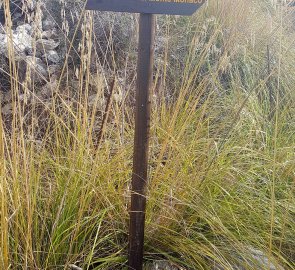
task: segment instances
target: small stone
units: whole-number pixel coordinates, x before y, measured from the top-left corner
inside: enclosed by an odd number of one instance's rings
[[[42,27],[44,31],[52,30],[52,29],[56,27],[56,23],[53,21],[49,19],[47,19],[42,22]]]
[[[185,269],[181,267],[171,263],[171,262],[163,260],[158,260],[160,261],[155,261],[146,265],[145,264],[144,270],[185,270]]]
[[[31,56],[27,56],[26,59],[26,63],[27,67],[26,71],[29,72],[30,72],[29,77],[36,82],[41,82],[47,79],[48,77],[47,67],[46,66],[40,58],[35,57]]]
[[[5,42],[6,37],[5,33],[0,33],[0,44],[3,44],[4,40]],[[1,49],[3,46],[0,47]]]
[[[52,80],[42,87],[42,91],[41,89],[40,94],[41,98],[47,98],[51,97],[55,90],[56,90],[58,83],[57,79],[55,78],[56,79]]]
[[[115,92],[114,97],[115,102],[119,103],[122,102],[123,98],[123,97],[122,93],[116,93]]]
[[[6,103],[11,101],[12,99],[12,91],[7,91],[6,93],[5,91],[3,98],[3,102],[5,102]]]
[[[5,106],[3,106],[1,111],[4,116],[7,116],[12,114],[12,103],[10,103],[6,104]]]
[[[36,46],[37,50],[41,51],[45,51],[45,52],[56,49],[59,45],[59,42],[56,42],[53,40],[40,39],[36,41]]]
[[[23,25],[19,25],[16,29],[16,32],[20,33],[27,32],[28,34],[32,34],[32,26],[29,24],[21,24]]]
[[[29,27],[30,26],[21,26],[23,27],[18,27],[16,31],[12,31],[12,40],[10,40],[10,37],[6,34],[0,34],[0,54],[2,54],[6,56],[7,59],[9,55],[7,48],[10,45],[14,46],[15,60],[18,61],[22,59],[23,59],[26,54],[26,51],[32,49],[32,38],[29,32],[28,33]]]
[[[70,264],[69,267],[70,270],[83,270],[83,269],[73,264]]]
[[[25,103],[26,105],[27,103],[31,98],[32,97],[29,92],[25,92],[27,93],[21,94],[19,96],[19,101],[21,101]]]
[[[29,0],[31,1],[27,1],[27,5],[30,10],[32,11],[36,8],[37,4],[37,1],[35,0]]]
[[[0,22],[0,34],[5,34],[5,30],[2,24]]]
[[[21,23],[23,22],[19,21],[22,17],[23,16],[21,12],[15,12],[13,15],[13,20],[16,21],[18,22],[16,23]]]
[[[56,29],[54,28],[55,29],[44,31],[43,30],[41,37],[42,35],[42,39],[56,39],[58,38],[58,34]]]
[[[51,76],[55,74],[58,74],[60,71],[60,66],[58,65],[51,65],[48,67],[49,75]]]
[[[49,51],[43,55],[44,60],[46,61],[47,60],[51,65],[51,63],[56,64],[60,62],[60,58],[57,52],[53,50],[51,50]]]

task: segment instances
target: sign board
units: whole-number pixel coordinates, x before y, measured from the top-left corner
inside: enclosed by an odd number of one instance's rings
[[[199,8],[204,4],[206,0],[88,0],[87,2],[86,9],[91,10],[109,11],[118,12],[138,13],[153,14],[183,15],[192,15]]]
[[[129,247],[128,270],[143,270],[144,237],[145,218],[146,204],[146,188],[148,180],[148,156],[151,108],[151,89],[153,77],[153,60],[154,48],[155,26],[155,14],[182,15],[191,15],[204,4],[206,0],[87,0],[86,9],[103,11],[140,13],[139,26],[139,35],[138,56],[137,75],[136,98],[134,151],[133,162],[130,215],[129,234]]]

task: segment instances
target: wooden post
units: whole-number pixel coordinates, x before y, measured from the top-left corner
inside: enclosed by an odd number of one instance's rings
[[[184,0],[179,2],[172,0],[87,0],[86,9],[94,10],[120,12],[140,13],[138,54],[136,96],[135,127],[134,149],[133,164],[132,183],[129,234],[129,251],[128,266],[129,270],[142,270],[143,264],[144,240],[146,202],[146,191],[148,175],[148,159],[149,143],[150,121],[151,107],[150,94],[153,76],[153,62],[155,29],[155,14],[186,15],[191,15],[204,4],[206,0]]]
[[[155,27],[155,16],[152,14],[140,14],[139,29],[138,61],[137,68],[136,102],[135,121],[134,155],[133,160],[132,186],[129,235],[129,259],[128,264],[129,270],[142,270],[143,263],[144,241],[145,215],[146,207],[146,191],[148,172],[149,135],[150,131],[151,97],[151,89],[153,78],[153,65],[154,49]]]

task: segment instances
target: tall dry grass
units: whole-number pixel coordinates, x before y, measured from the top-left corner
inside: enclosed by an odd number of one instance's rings
[[[153,99],[153,116],[151,142],[150,178],[148,196],[145,258],[147,262],[163,258],[187,269],[213,269],[217,267],[234,270],[234,265],[242,264],[245,269],[269,269],[271,264],[294,270],[295,252],[294,149],[295,145],[294,106],[294,75],[295,69],[294,32],[282,7],[273,7],[266,1],[225,1],[212,2],[193,18],[160,18],[163,50],[159,51],[155,69],[155,83]],[[133,139],[133,68],[134,52],[131,47],[125,63],[116,65],[117,54],[111,54],[109,66],[116,67],[110,76],[101,68],[94,73],[91,64],[93,56],[93,25],[91,19],[81,16],[83,27],[80,53],[81,63],[72,76],[66,57],[60,78],[52,90],[51,99],[44,100],[38,96],[38,88],[29,83],[21,85],[17,79],[17,64],[14,57],[13,46],[9,46],[12,101],[12,117],[0,119],[1,184],[0,209],[0,269],[66,269],[71,263],[86,269],[124,269],[127,256],[128,209]],[[253,259],[252,249],[263,251],[269,260],[268,265],[261,266]],[[101,119],[107,112],[109,116],[99,145],[96,138],[101,129]],[[24,91],[32,97],[27,104],[19,98]],[[114,92],[110,96],[110,81],[116,76]],[[112,41],[107,46],[107,52],[112,51]]]

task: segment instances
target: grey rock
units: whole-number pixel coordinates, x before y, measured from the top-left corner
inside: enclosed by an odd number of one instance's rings
[[[36,41],[36,46],[37,50],[42,51],[43,51],[47,52],[55,49],[59,46],[59,42],[56,42],[53,40],[40,39]]]
[[[24,25],[17,27],[14,37],[15,49],[20,51],[22,52],[26,50],[27,49],[32,49],[32,41],[31,32],[30,34],[31,29],[30,25],[24,24],[26,25]]]
[[[12,31],[12,38],[10,41],[10,36],[6,34],[0,34],[0,54],[1,54],[5,55],[8,59],[8,47],[11,43],[12,44],[14,48],[15,58],[16,61],[23,59],[23,58],[28,50],[32,49],[32,38],[29,32],[28,31],[29,27],[27,26],[23,26],[25,27],[18,27],[16,31]]]
[[[168,261],[162,260],[157,260],[159,261],[155,261],[146,265],[145,264],[144,270],[185,270],[185,269]]]
[[[59,73],[61,69],[60,65],[51,65],[48,67],[48,71],[50,76],[55,75]]]
[[[10,91],[6,92],[5,91],[3,98],[3,102],[5,102],[6,103],[11,101],[12,99],[12,92]]]
[[[83,269],[73,264],[70,264],[69,267],[69,269],[74,270],[83,270]]]
[[[44,60],[49,62],[50,63],[56,64],[60,62],[60,57],[58,53],[54,50],[51,50],[49,51],[43,55]]]
[[[29,10],[33,11],[36,7],[37,5],[37,1],[35,0],[30,0],[26,2],[26,4]]]
[[[262,251],[254,248],[252,247],[248,247],[248,254],[247,259],[241,257],[237,255],[237,259],[240,263],[234,264],[236,265],[231,265],[231,269],[238,270],[247,270],[250,266],[250,269],[261,270],[266,270],[264,269],[273,270],[284,270],[284,269],[281,265],[277,264],[277,265],[274,264],[275,260],[274,258],[269,259],[269,256]],[[212,268],[212,270],[226,270],[229,268],[226,268],[217,263],[216,262]]]
[[[2,107],[1,111],[4,116],[7,116],[12,114],[12,103],[10,103],[6,104],[6,105]]]
[[[0,103],[2,104],[3,103],[4,95],[4,91],[1,90],[1,84],[0,86]]]
[[[38,95],[40,95],[41,98],[44,99],[51,97],[52,95],[56,90],[58,85],[58,81],[57,78],[54,78],[49,81],[51,82],[46,83],[42,88]]]
[[[4,33],[0,33],[0,50],[5,48],[6,49],[4,46],[4,43],[6,39],[6,35]]]
[[[13,14],[12,19],[14,19],[20,12],[21,14],[22,5],[22,1],[20,0],[15,0],[11,1],[12,0],[8,1],[10,9],[11,14]],[[0,23],[4,24],[5,22],[4,9],[3,4],[3,0],[0,0]]]
[[[51,30],[43,31],[41,35],[42,39],[57,39],[58,37],[58,33],[56,29],[55,28]]]
[[[81,45],[80,43],[83,36],[83,27],[89,25],[89,22],[86,17],[82,25],[80,18],[86,0],[70,0],[66,1],[54,0],[44,0],[44,5],[47,9],[44,9],[44,15],[47,19],[55,22],[58,26],[57,30],[62,33],[60,35],[60,45],[59,49],[61,58],[63,58],[68,50],[69,42],[72,42],[72,49],[70,53],[70,59],[73,64],[78,64],[80,61],[79,49]],[[93,43],[93,50],[97,49],[98,54],[108,51],[109,41],[107,35],[104,34],[112,32],[112,35],[115,39],[113,45],[113,53],[124,58],[125,53],[124,49],[128,50],[131,41],[136,46],[136,39],[129,39],[134,36],[137,23],[132,14],[123,14],[101,13],[94,12],[93,20],[95,41]],[[110,55],[98,55],[104,57],[113,57]],[[95,60],[92,64],[95,66]],[[49,29],[53,28],[51,25]]]
[[[23,25],[19,25],[16,29],[17,34],[18,33],[22,33],[25,32],[30,35],[32,34],[32,26],[29,24],[21,24]]]
[[[46,19],[42,22],[42,27],[43,31],[48,31],[53,29],[57,26],[55,22],[52,19],[48,18]]]
[[[19,96],[19,101],[24,102],[26,105],[28,101],[31,100],[32,97],[30,93],[29,92],[25,92],[27,93],[21,94]]]
[[[5,30],[2,24],[0,22],[0,34],[5,34]]]
[[[253,260],[255,263],[256,261],[258,265],[263,266],[266,268],[268,268],[270,270],[284,270],[284,268],[283,267],[279,265],[275,266],[272,261],[269,260],[269,256],[268,256],[263,252],[261,250],[255,249],[251,247],[250,246],[249,251],[250,251],[252,256],[253,256]]]
[[[36,82],[41,82],[47,79],[48,77],[47,67],[46,66],[40,58],[35,57],[31,56],[27,56],[25,62],[26,60],[26,67],[27,77],[28,75],[31,79],[32,80]],[[29,71],[29,75],[28,73]]]
[[[13,15],[13,20],[18,22],[16,23],[19,25],[23,22],[19,21],[22,17],[22,13],[20,12],[15,12]]]

